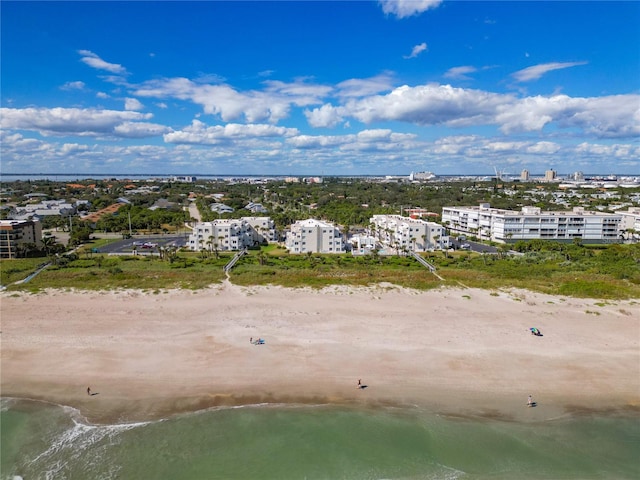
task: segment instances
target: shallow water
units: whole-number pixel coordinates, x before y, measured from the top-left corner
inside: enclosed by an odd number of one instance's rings
[[[110,426],[87,425],[74,409],[34,402],[3,399],[1,417],[1,479],[50,479],[325,479],[640,479],[640,418],[578,416],[537,423],[524,423],[443,417],[416,409],[361,409],[325,406],[255,406],[202,411],[153,422]]]

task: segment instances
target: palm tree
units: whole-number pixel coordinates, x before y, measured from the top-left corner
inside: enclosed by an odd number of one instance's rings
[[[42,249],[47,257],[55,245],[56,241],[55,237],[50,235],[46,235],[42,237]]]

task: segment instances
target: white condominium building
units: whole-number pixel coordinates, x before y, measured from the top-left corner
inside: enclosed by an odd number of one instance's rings
[[[636,238],[640,233],[640,207],[631,207],[626,211],[618,210],[615,214],[621,215],[622,219],[621,230],[620,234],[624,233],[625,238]]]
[[[40,221],[24,220],[0,220],[0,258],[17,258],[24,255],[29,247],[37,249],[42,247],[42,230]]]
[[[397,215],[374,215],[370,220],[372,235],[384,244],[397,249],[405,249],[415,251],[425,251],[433,249],[447,249],[449,246],[449,240],[446,234],[446,229],[441,225],[436,223],[414,218]]]
[[[194,251],[209,250],[241,250],[267,241],[274,241],[277,237],[274,222],[268,217],[244,217],[240,219],[221,219],[209,222],[197,223],[189,237],[188,245],[189,249]]]
[[[476,236],[482,240],[488,240],[504,243],[511,243],[521,240],[529,240],[540,239],[570,242],[577,238],[584,243],[615,243],[620,241],[619,232],[622,222],[622,215],[587,211],[580,207],[576,207],[571,211],[542,211],[537,207],[527,206],[518,211],[491,208],[489,204],[482,204],[478,206],[452,207],[443,207],[442,222],[450,228],[450,233],[468,234]]]
[[[313,219],[308,219],[299,221],[292,225],[290,231],[286,233],[285,246],[290,253],[344,253],[345,249],[343,236],[339,229],[333,225],[326,222]]]

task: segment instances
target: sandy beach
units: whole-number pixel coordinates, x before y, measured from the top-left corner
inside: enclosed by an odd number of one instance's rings
[[[450,289],[422,292],[385,285],[361,289],[334,287],[321,290],[268,287],[238,287],[227,283],[200,291],[137,292],[71,292],[53,291],[37,294],[3,292],[1,299],[1,396],[38,399],[76,407],[92,422],[101,423],[150,419],[213,406],[277,402],[354,404],[374,407],[381,405],[417,405],[444,414],[534,421],[579,412],[640,413],[640,301],[599,302],[592,300],[548,296],[519,290],[493,292],[475,289]],[[532,395],[538,407],[527,408],[527,395]],[[531,336],[529,327],[538,327],[543,336]],[[251,339],[264,338],[263,346],[250,343]]]

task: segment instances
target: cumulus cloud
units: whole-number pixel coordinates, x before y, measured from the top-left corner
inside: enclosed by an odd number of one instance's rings
[[[114,74],[122,75],[126,75],[127,73],[126,69],[122,65],[110,63],[103,60],[96,54],[88,50],[79,50],[78,53],[82,56],[81,61],[91,67],[97,69],[101,70],[105,70]]]
[[[268,122],[275,123],[289,116],[291,105],[306,105],[313,102],[317,91],[310,87],[305,89],[301,84],[288,85],[273,83],[268,84],[270,90],[266,91],[253,90],[241,92],[225,84],[216,85],[208,84],[199,84],[186,78],[171,78],[149,81],[134,88],[134,94],[140,97],[173,98],[191,101],[196,104],[201,105],[205,113],[218,116],[224,121],[230,122],[243,119],[248,122]]]
[[[508,95],[495,94],[478,90],[455,88],[448,85],[426,85],[411,87],[405,85],[395,89],[387,95],[374,96],[359,100],[347,102],[341,111],[342,117],[351,116],[365,123],[394,120],[413,123],[419,125],[451,124],[455,126],[490,123],[498,106],[510,103],[514,100]]]
[[[36,131],[45,136],[51,135],[64,136],[68,135],[93,137],[104,136],[121,136],[118,128],[127,123],[149,119],[152,115],[135,112],[97,109],[62,108],[28,108],[24,109],[0,108],[1,125],[2,129],[27,130]],[[167,127],[158,126],[159,130]]]
[[[640,163],[640,146],[635,146],[628,144],[615,144],[611,145],[595,144],[584,142],[575,147],[576,154],[586,156],[592,158],[597,157],[626,159],[635,158],[637,163]]]
[[[181,130],[167,133],[163,136],[166,143],[193,144],[218,144],[224,141],[243,139],[249,139],[271,137],[290,137],[298,134],[298,130],[294,128],[288,128],[265,124],[235,124],[235,123],[224,125],[209,126],[198,120],[193,120],[192,124]]]
[[[326,104],[320,107],[310,110],[305,110],[304,114],[309,124],[313,127],[319,128],[326,127],[334,127],[344,120],[341,112],[344,108],[340,107],[335,107],[329,104]]]
[[[71,154],[75,154],[79,152],[85,152],[90,148],[86,145],[74,143],[64,143],[60,150],[60,154],[66,156]]]
[[[334,127],[353,118],[368,125],[377,122],[397,121],[420,125],[445,125],[449,127],[461,127],[485,125],[496,125],[504,133],[540,131],[551,123],[557,128],[577,128],[590,135],[605,138],[640,136],[640,96],[632,94],[591,98],[573,98],[566,95],[538,96],[519,98],[513,94],[500,94],[474,89],[456,88],[449,85],[430,84],[411,87],[406,85],[397,88],[387,94],[366,96],[362,98],[347,98],[343,104],[335,105],[328,103],[303,113],[312,127]]]
[[[379,0],[379,4],[380,4],[384,13],[388,15],[390,14],[395,16],[400,19],[420,14],[429,9],[438,7],[442,2],[442,0]]]
[[[589,62],[552,62],[550,63],[542,64],[531,66],[513,73],[512,76],[517,82],[527,82],[537,80],[547,73],[551,71],[573,67],[587,64]]]
[[[408,59],[414,58],[418,56],[422,52],[427,50],[427,44],[423,42],[423,43],[414,46],[410,55],[403,56],[403,58]]]
[[[125,110],[130,111],[138,111],[144,109],[144,105],[138,100],[134,98],[126,98],[125,101]]]
[[[594,98],[573,98],[566,95],[557,95],[549,97],[538,96],[524,98],[506,105],[500,106],[497,110],[496,120],[505,133],[517,131],[538,131],[552,122],[563,128],[580,128],[585,132],[602,138],[631,137],[640,135],[640,95],[629,94]]]
[[[413,145],[412,141],[418,137],[413,134],[398,133],[388,129],[366,129],[355,134],[328,136],[298,135],[286,140],[287,145],[300,149],[307,150],[312,150],[318,153],[323,151],[327,153],[334,152],[362,152],[366,151],[373,152],[386,152],[395,150],[400,151],[411,149]]]

